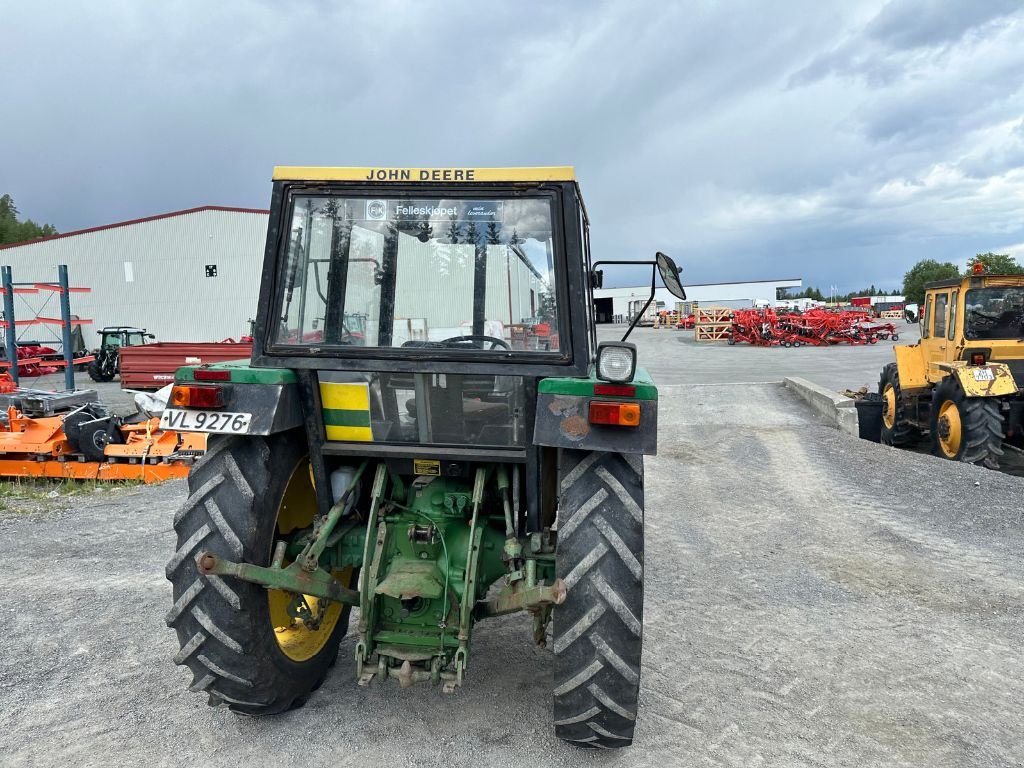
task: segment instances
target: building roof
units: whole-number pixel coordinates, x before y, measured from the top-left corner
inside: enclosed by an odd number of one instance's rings
[[[0,250],[14,248],[64,238],[153,221],[207,211],[213,211],[262,214],[269,214],[269,209],[261,209],[237,207],[210,205],[191,208],[103,225],[58,234],[17,243],[0,245]]]

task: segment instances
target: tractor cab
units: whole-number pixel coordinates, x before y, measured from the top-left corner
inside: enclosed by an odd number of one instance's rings
[[[593,329],[586,311],[569,312],[569,282],[582,283],[587,264],[566,259],[566,251],[580,252],[585,225],[577,186],[571,179],[477,188],[391,184],[382,188],[360,182],[327,184],[281,178],[279,251],[274,254],[275,280],[266,287],[262,305],[273,309],[261,318],[254,364],[315,370],[324,417],[324,437],[327,442],[464,446],[524,450],[529,437],[531,391],[540,374],[585,374],[593,348]]]
[[[132,327],[106,327],[98,331],[101,339],[100,344],[100,349],[116,348],[128,346],[134,346],[146,344],[150,340],[155,339],[154,335],[149,333],[144,329]]]

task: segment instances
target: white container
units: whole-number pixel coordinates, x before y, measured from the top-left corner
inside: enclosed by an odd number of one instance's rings
[[[356,467],[344,466],[332,472],[330,476],[331,488],[333,501],[336,505],[351,485],[356,472]],[[345,514],[350,512],[356,501],[356,495],[354,492],[346,505]]]

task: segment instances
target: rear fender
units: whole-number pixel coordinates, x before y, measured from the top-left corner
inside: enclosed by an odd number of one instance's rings
[[[265,436],[286,431],[304,425],[303,417],[301,391],[292,371],[281,369],[253,369],[242,363],[224,363],[208,367],[230,371],[231,381],[205,381],[201,379],[197,382],[221,386],[224,394],[224,404],[220,410],[227,412],[252,413],[248,434]],[[196,383],[195,367],[178,368],[175,377],[175,383]]]
[[[623,386],[632,391],[631,395],[595,393],[595,388],[609,383],[592,378],[543,378],[538,385],[538,398],[533,440],[536,445],[563,448],[631,454],[655,455],[657,451],[657,390],[644,370],[639,368],[633,381]],[[637,403],[640,407],[640,425],[633,427],[589,423],[590,404],[593,400]]]
[[[926,374],[926,368],[923,351],[919,345],[895,345],[894,350],[898,371],[900,387],[902,391],[922,390],[930,387]]]

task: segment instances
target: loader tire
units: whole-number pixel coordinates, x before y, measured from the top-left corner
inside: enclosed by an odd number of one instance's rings
[[[1003,421],[998,398],[968,397],[953,376],[948,376],[937,385],[933,395],[930,422],[931,443],[932,453],[942,458],[976,464],[992,469],[999,469],[999,459],[1002,455]]]
[[[886,445],[897,446],[912,444],[920,439],[920,431],[906,419],[906,407],[904,403],[900,386],[897,363],[888,363],[883,369],[880,378],[878,391],[883,400],[883,414],[881,432],[881,442]],[[887,411],[893,407],[893,413],[891,417]]]
[[[295,431],[266,437],[248,436],[217,437],[188,477],[189,496],[175,516],[176,550],[166,567],[166,576],[173,584],[173,604],[165,620],[175,630],[181,647],[173,662],[188,667],[194,676],[189,690],[207,693],[210,706],[225,705],[237,713],[248,715],[276,714],[301,706],[325,679],[348,625],[349,607],[332,603],[319,630],[307,629],[304,623],[287,619],[287,593],[233,578],[199,574],[196,560],[206,550],[231,561],[270,565],[275,538],[287,528],[304,527],[313,517],[316,507],[309,472],[307,444],[303,433]],[[294,647],[282,642],[293,633],[304,633]],[[354,586],[355,571],[346,568],[345,586]],[[299,526],[281,523],[287,518]]]
[[[108,382],[113,380],[113,374],[107,373],[104,371],[99,361],[95,360],[88,364],[87,371],[91,379],[97,382]]]
[[[557,737],[582,747],[616,748],[631,745],[637,713],[642,640],[644,535],[643,522],[643,457],[607,453],[565,450],[561,454],[556,567],[557,576],[565,581],[568,590],[565,602],[553,610],[554,679],[554,723]]]

